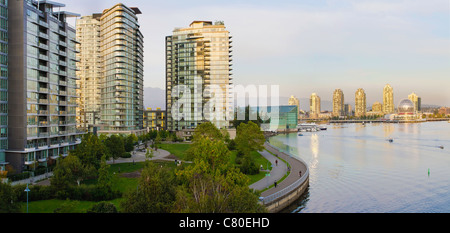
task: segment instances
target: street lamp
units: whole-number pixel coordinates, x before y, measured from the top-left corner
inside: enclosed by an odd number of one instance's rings
[[[25,190],[23,191],[27,192],[27,214],[28,212],[28,193],[30,190],[28,187],[28,183],[27,186]]]

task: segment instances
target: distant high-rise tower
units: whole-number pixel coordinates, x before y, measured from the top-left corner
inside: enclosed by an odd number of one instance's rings
[[[383,110],[384,114],[390,114],[395,112],[394,99],[394,97],[393,88],[388,84],[384,87],[383,92]]]
[[[84,127],[94,124],[101,124],[99,132],[106,133],[131,133],[140,134],[143,130],[143,36],[140,31],[137,15],[142,13],[139,9],[134,7],[128,7],[122,4],[117,4],[99,14],[82,17],[77,23],[77,36],[82,42],[79,46],[80,52],[78,65],[80,69],[79,73],[80,77],[79,83],[81,87],[79,91],[80,97],[78,111],[80,115],[78,125]]]
[[[310,100],[310,117],[313,118],[318,118],[319,115],[321,111],[321,102],[320,98],[316,93],[312,93]]]
[[[288,105],[292,105],[297,106],[298,114],[298,118],[300,118],[300,110],[299,99],[292,95],[291,96],[288,101]]]
[[[355,96],[355,116],[357,117],[361,117],[366,115],[366,95],[363,89],[361,88],[360,88],[356,91]]]
[[[81,43],[78,47],[80,52],[78,55],[79,58],[77,75],[79,79],[77,82],[79,86],[77,90],[77,94],[80,98],[78,99],[77,116],[77,127],[82,128],[87,128],[89,125],[100,124],[101,98],[101,86],[100,86],[103,73],[103,65],[102,54],[100,50],[101,37],[100,36],[100,20],[101,14],[95,14],[91,16],[84,16],[76,21],[77,40]]]
[[[229,32],[222,21],[218,21],[213,24],[211,21],[193,21],[188,28],[176,28],[171,35],[166,37],[166,94],[167,128],[171,130],[194,129],[202,122],[209,121],[216,125],[218,128],[229,127],[229,122],[233,116],[233,106],[234,104],[230,90],[232,82],[231,73],[231,51],[231,37]]]
[[[421,97],[417,96],[417,94],[415,94],[414,92],[408,96],[408,99],[412,101],[414,104],[414,109],[415,113],[421,112]]]
[[[381,113],[383,112],[383,105],[379,102],[375,102],[374,104],[373,102],[372,108],[372,112]]]
[[[345,115],[344,106],[344,95],[342,90],[340,89],[336,89],[333,94],[333,116],[336,117],[343,116]]]

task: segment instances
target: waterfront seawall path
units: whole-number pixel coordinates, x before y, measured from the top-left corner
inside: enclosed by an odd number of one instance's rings
[[[273,170],[270,170],[270,176],[266,176],[262,179],[254,183],[249,186],[251,189],[258,190],[263,190],[271,185],[273,185],[276,180],[278,184],[280,180],[287,172],[287,164],[280,159],[270,153],[266,150],[259,151],[259,153],[264,157],[272,164],[268,165],[271,166]],[[261,171],[259,172],[267,173],[267,165],[263,163],[263,169],[266,169]],[[278,160],[278,165],[276,165],[276,160]],[[277,183],[277,187],[278,189],[278,185]]]
[[[300,179],[299,173],[301,170],[302,176],[306,173],[306,168],[305,164],[294,158],[273,148],[266,142],[264,145],[266,149],[275,154],[279,157],[285,160],[290,166],[290,173],[282,182],[278,184],[276,188],[274,187],[263,192],[260,196],[262,197],[266,197],[270,195],[280,191],[289,186],[295,182],[299,179]],[[280,170],[284,168],[280,167],[280,159],[278,159],[278,166],[275,166],[272,168],[272,172],[274,172],[274,170]],[[271,179],[270,176],[268,177],[263,178],[263,180],[268,178]],[[284,170],[283,173],[283,177],[286,173]],[[272,183],[273,185],[273,179],[272,181],[271,185]],[[269,182],[271,181],[267,181],[265,182]]]

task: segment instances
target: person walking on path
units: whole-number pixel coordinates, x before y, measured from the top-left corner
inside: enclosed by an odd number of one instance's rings
[[[277,185],[277,181],[274,181],[274,186],[276,189]]]
[[[277,159],[275,162],[277,167],[278,161]]]
[[[301,177],[301,173],[303,172],[299,171],[299,177]]]

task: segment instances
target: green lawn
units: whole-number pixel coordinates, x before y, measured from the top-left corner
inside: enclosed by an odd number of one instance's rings
[[[185,160],[186,155],[185,151],[189,148],[190,144],[182,143],[175,143],[171,144],[158,144],[158,148],[168,151],[177,157],[182,160]]]

